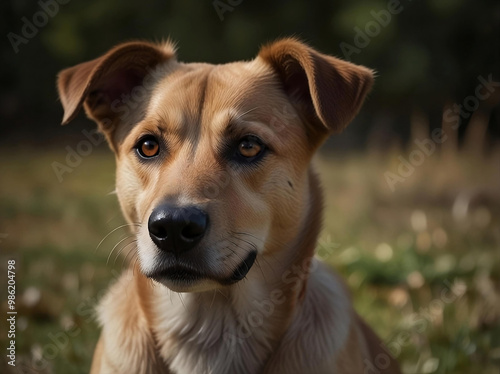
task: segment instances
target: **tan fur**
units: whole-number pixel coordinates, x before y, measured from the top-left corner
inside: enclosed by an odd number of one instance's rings
[[[116,189],[123,213],[129,223],[136,224],[138,267],[124,273],[97,308],[102,330],[91,369],[91,373],[173,373],[177,374],[272,373],[400,373],[392,357],[387,367],[377,368],[377,355],[383,353],[381,342],[353,310],[349,294],[341,280],[317,259],[313,258],[322,218],[322,197],[318,179],[311,165],[312,156],[328,135],[342,131],[357,113],[373,83],[371,70],[320,53],[294,39],[284,39],[263,47],[255,60],[219,65],[177,62],[172,44],[157,45],[144,42],[133,42],[120,45],[97,59],[60,72],[58,86],[65,113],[63,125],[72,120],[83,105],[88,116],[97,122],[116,155],[117,169]],[[198,246],[184,260],[203,271],[206,279],[190,284],[152,281],[144,275],[159,264],[159,250],[149,237],[147,221],[154,208],[166,201],[179,206],[194,205],[210,216],[209,229]],[[232,146],[249,133],[263,140],[269,150],[257,165],[242,167],[228,161],[222,150]],[[141,160],[133,147],[144,134],[154,135],[160,142],[161,153],[153,160]],[[245,257],[255,249],[258,259],[242,281],[226,286],[219,280],[228,278]]]

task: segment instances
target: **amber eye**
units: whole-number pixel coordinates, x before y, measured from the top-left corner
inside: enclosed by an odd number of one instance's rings
[[[136,147],[138,152],[142,157],[147,158],[155,157],[159,152],[160,147],[158,142],[154,137],[150,136],[144,138],[139,141]]]
[[[261,141],[257,137],[253,136],[247,136],[241,140],[238,146],[238,151],[240,155],[246,158],[254,158],[259,155],[262,151],[264,147]]]

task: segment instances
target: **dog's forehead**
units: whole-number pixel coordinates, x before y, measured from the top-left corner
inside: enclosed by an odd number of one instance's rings
[[[289,104],[277,78],[270,69],[253,61],[248,62],[236,62],[222,65],[200,64],[180,64],[178,68],[161,79],[152,94],[147,113],[159,116],[160,125],[174,127],[184,127],[188,125],[205,126],[210,126],[212,130],[225,126],[232,119],[247,115],[265,122],[270,122],[275,114],[286,112]]]

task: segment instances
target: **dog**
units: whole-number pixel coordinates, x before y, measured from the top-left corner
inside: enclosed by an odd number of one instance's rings
[[[373,84],[374,71],[321,53],[295,38],[285,38],[263,46],[253,60],[219,65],[178,62],[173,42],[153,43],[137,41],[120,44],[100,57],[59,72],[58,89],[64,112],[63,125],[73,120],[83,106],[88,117],[96,122],[117,159],[116,191],[122,211],[136,239],[137,261],[114,283],[96,310],[102,331],[95,351],[90,373],[252,374],[399,373],[398,365],[376,335],[355,312],[343,281],[314,255],[321,226],[323,205],[320,184],[310,160],[327,137],[341,132],[357,114]]]

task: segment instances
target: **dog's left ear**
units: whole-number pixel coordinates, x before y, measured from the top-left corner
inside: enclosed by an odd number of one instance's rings
[[[283,39],[263,47],[257,56],[273,67],[281,79],[285,91],[296,108],[304,117],[314,132],[321,134],[339,133],[348,125],[359,111],[366,96],[373,84],[373,71],[365,67],[356,65],[334,57],[322,54],[294,39]]]

